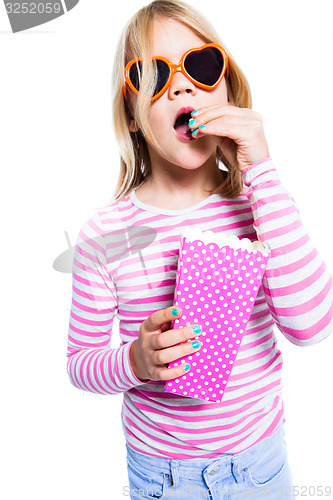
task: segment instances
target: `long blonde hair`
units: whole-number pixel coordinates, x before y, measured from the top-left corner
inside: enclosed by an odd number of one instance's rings
[[[159,150],[158,145],[149,126],[148,113],[150,102],[145,96],[151,95],[156,77],[156,71],[150,63],[152,22],[155,16],[171,18],[183,24],[204,40],[205,43],[216,43],[224,47],[228,55],[229,61],[229,76],[226,80],[229,99],[231,96],[235,106],[246,108],[252,108],[252,101],[248,81],[211,25],[196,9],[179,0],[154,0],[148,5],[140,9],[128,22],[124,28],[118,43],[114,62],[112,80],[112,104],[114,132],[117,140],[120,152],[120,171],[116,188],[109,204],[119,201],[133,189],[141,185],[151,174],[151,164],[145,137]],[[231,198],[242,192],[243,186],[239,170],[225,158],[220,148],[216,148],[217,163],[221,160],[227,169],[221,171],[225,174],[223,182],[208,194],[220,193],[223,197]],[[124,69],[129,60],[142,56],[142,79],[140,85],[140,93],[135,101],[134,109],[131,109],[131,103],[125,101],[123,94],[123,79]],[[139,127],[138,132],[129,132],[129,121],[132,116]]]

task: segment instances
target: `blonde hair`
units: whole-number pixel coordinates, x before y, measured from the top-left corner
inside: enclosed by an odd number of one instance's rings
[[[152,95],[156,79],[156,71],[150,63],[152,23],[155,16],[171,18],[183,24],[204,40],[204,43],[216,43],[222,46],[226,50],[229,60],[229,76],[226,80],[229,99],[231,96],[235,106],[246,108],[252,108],[252,101],[248,81],[211,25],[196,9],[179,0],[154,0],[148,5],[140,9],[128,22],[124,28],[118,43],[113,69],[112,82],[112,97],[113,125],[120,152],[120,171],[117,184],[110,204],[120,200],[132,190],[142,184],[151,174],[151,164],[145,137],[158,149],[160,149],[149,126],[148,117],[150,101],[146,96]],[[222,196],[230,198],[236,196],[244,189],[238,168],[230,164],[218,146],[216,152],[217,163],[221,160],[227,169],[221,171],[225,174],[223,182],[208,194],[220,193]],[[129,61],[138,57],[142,57],[142,79],[140,85],[140,92],[135,101],[133,110],[128,98],[126,102],[123,95],[123,80],[124,68]],[[132,116],[139,127],[138,132],[129,132],[129,121]]]

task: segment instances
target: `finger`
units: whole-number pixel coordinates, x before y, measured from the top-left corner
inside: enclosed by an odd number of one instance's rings
[[[213,135],[208,133],[209,134],[204,134],[204,130],[206,127],[206,125],[200,125],[198,128],[193,130],[192,133],[192,137],[196,139],[199,138],[203,137],[206,135],[208,137],[209,135],[216,144],[217,145],[219,145],[221,141],[221,136],[218,135],[214,137]]]
[[[195,118],[211,110],[220,108],[218,109],[224,110],[225,114],[227,114],[229,110],[231,114],[232,113],[238,113],[240,109],[244,109],[237,106],[232,105],[229,103],[225,104],[219,104],[208,106],[198,108],[195,110],[191,112],[191,116]],[[230,108],[235,108],[234,110]]]
[[[195,138],[203,137],[205,135],[217,135],[217,143],[219,143],[221,136],[226,136],[231,137],[228,133],[230,127],[235,127],[237,125],[243,127],[249,123],[250,126],[251,122],[243,117],[223,115],[221,115],[220,109],[216,110],[212,110],[208,113],[206,113],[198,118],[189,121],[189,128],[192,129],[192,137]],[[207,126],[214,121],[213,126]],[[242,132],[238,132],[238,136],[239,134]]]
[[[155,335],[150,338],[150,348],[153,350],[158,350],[177,345],[199,336],[202,332],[202,328],[199,324],[194,324],[182,328],[169,330],[159,334]]]
[[[155,369],[153,369],[153,375],[155,380],[171,380],[182,376],[187,373],[191,371],[191,368],[190,364],[185,362],[179,362],[181,363],[177,366],[170,368],[165,368],[155,367]],[[189,370],[185,370],[186,366],[190,366]]]
[[[222,114],[220,109],[214,109],[198,117],[190,119],[189,123],[189,127],[192,131],[198,129],[200,130],[206,126],[210,122],[215,120],[221,123],[230,124],[238,124],[246,126],[251,126],[258,121],[254,117],[247,114],[243,115],[236,115]]]
[[[205,135],[211,135],[221,137],[228,137],[236,142],[244,142],[244,139],[250,136],[253,130],[253,122],[248,120],[241,119],[240,117],[232,116],[225,116],[223,117],[219,117],[206,122],[204,125],[200,125],[197,133],[194,134],[194,137],[201,137]]]
[[[215,105],[213,106],[203,107],[198,109],[191,113],[192,118],[190,128],[192,123],[197,126],[217,117],[228,116],[238,116],[243,118],[256,119],[260,119],[261,117],[258,113],[253,110],[249,108],[241,108],[237,106],[229,105]],[[193,119],[195,120],[193,123]]]
[[[162,333],[162,326],[180,317],[182,313],[182,311],[180,307],[171,306],[171,307],[164,309],[158,310],[153,313],[141,323],[140,330],[145,333]]]
[[[172,326],[170,321],[165,323],[161,326],[161,331],[163,332],[169,330],[171,327]]]
[[[188,341],[182,344],[164,349],[154,351],[152,355],[152,359],[154,364],[159,365],[172,362],[183,357],[194,353],[197,351],[199,351],[203,344],[198,340],[194,340],[193,338]]]

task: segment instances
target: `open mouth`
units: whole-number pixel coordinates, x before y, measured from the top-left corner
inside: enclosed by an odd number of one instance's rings
[[[192,110],[189,112],[183,113],[178,116],[173,127],[175,131],[178,138],[186,141],[190,141],[195,140],[193,136],[192,137],[192,132],[188,124],[189,120],[192,118],[191,114]]]

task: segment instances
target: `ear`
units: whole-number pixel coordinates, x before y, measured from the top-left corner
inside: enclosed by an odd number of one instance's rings
[[[131,120],[130,118],[129,127],[129,131],[132,132],[136,132],[140,129],[139,128],[135,120],[132,118]]]
[[[125,103],[125,109],[128,126],[129,131],[132,132],[136,132],[140,129],[139,128],[137,124],[136,121],[133,117],[132,111],[131,108],[127,102],[126,100]]]

